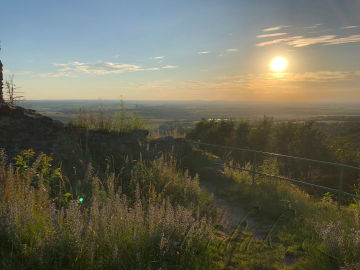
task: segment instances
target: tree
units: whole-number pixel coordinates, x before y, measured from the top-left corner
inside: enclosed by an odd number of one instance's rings
[[[13,80],[14,76],[15,75],[11,75],[9,80],[5,82],[5,87],[8,98],[10,105],[14,105],[15,102],[20,100],[24,97],[16,95],[20,92],[17,91],[18,87],[16,85]]]
[[[256,123],[251,129],[249,133],[249,145],[251,149],[253,149],[261,151],[271,151],[271,143],[273,127],[273,122],[274,124],[273,118],[265,116],[264,116],[263,120]]]

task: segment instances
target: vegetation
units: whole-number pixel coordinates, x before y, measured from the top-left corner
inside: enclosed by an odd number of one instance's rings
[[[135,269],[154,269],[174,267],[185,269],[210,269],[215,267],[217,258],[212,251],[217,246],[217,241],[214,237],[211,219],[204,214],[210,211],[205,211],[207,199],[198,186],[198,181],[184,174],[180,174],[164,161],[156,161],[147,165],[141,161],[134,166],[129,186],[124,191],[122,186],[116,186],[117,175],[111,174],[104,180],[91,173],[85,181],[90,181],[91,189],[91,196],[86,196],[83,200],[61,188],[62,176],[58,168],[51,168],[51,159],[42,153],[31,163],[34,153],[30,150],[21,153],[16,159],[15,165],[6,166],[5,156],[3,151],[0,172],[0,197],[1,201],[0,214],[1,225],[0,244],[1,268],[6,269]]]
[[[360,265],[360,225],[359,221],[360,202],[354,202],[340,210],[337,207],[330,194],[326,194],[320,201],[315,200],[298,187],[286,182],[270,180],[263,177],[256,177],[254,185],[248,173],[226,169],[225,174],[233,181],[223,192],[239,200],[249,209],[256,206],[258,210],[257,214],[265,223],[272,224],[273,231],[269,230],[265,238],[274,248],[273,252],[280,251],[285,252],[285,256],[297,258],[292,267],[296,269],[336,269],[340,267],[347,269],[358,269]],[[266,172],[274,172],[279,169],[274,160],[266,160],[261,169]]]
[[[157,148],[143,142],[129,145],[128,149],[121,151],[115,145],[126,137],[124,133],[143,127],[143,121],[122,111],[116,116],[110,116],[99,110],[98,114],[82,112],[72,125],[89,129],[85,138],[69,137],[60,142],[62,152],[49,155],[28,149],[11,158],[7,158],[3,149],[0,154],[0,268],[7,269],[252,269],[360,269],[360,202],[351,199],[339,210],[332,194],[315,194],[289,183],[258,176],[253,179],[251,173],[213,167],[220,158],[236,165],[240,163],[250,169],[251,156],[230,152],[224,152],[213,148],[195,149],[188,145],[173,145]],[[265,117],[262,121],[253,123],[229,121],[203,120],[188,134],[188,138],[218,144],[242,147],[337,161],[346,156],[336,152],[334,145],[339,136],[326,137],[314,123],[276,123],[270,118]],[[256,164],[258,170],[270,174],[283,174],[325,181],[320,175],[327,171],[327,181],[332,181],[333,171],[316,169],[304,163],[285,163],[281,160],[259,157]],[[216,205],[219,198],[229,203],[240,203],[247,213],[240,222],[229,229],[225,225]],[[213,186],[215,200],[205,190],[207,185]],[[344,134],[342,138],[350,145],[354,142]]]
[[[96,131],[104,131],[111,132],[124,133],[132,131],[138,129],[146,129],[146,121],[139,117],[137,113],[130,113],[126,112],[123,102],[121,102],[120,110],[112,115],[106,114],[102,108],[100,107],[97,112],[88,112],[83,109],[80,110],[76,118],[68,123],[72,126],[75,126],[85,128],[89,130]]]
[[[360,149],[358,145],[358,141],[345,136],[326,136],[320,127],[313,122],[305,122],[301,123],[289,122],[274,122],[273,118],[264,117],[262,121],[258,121],[253,123],[246,121],[237,122],[229,120],[202,120],[196,126],[186,137],[190,139],[220,145],[224,145],[294,156],[303,157],[311,159],[335,162],[345,162],[350,165],[360,167],[360,163],[357,162]],[[280,175],[302,180],[334,188],[338,188],[339,168],[319,165],[305,161],[301,161],[284,159],[278,159]],[[225,152],[222,150],[207,147],[207,150],[221,156],[225,159],[235,160],[234,161],[243,165],[252,160],[253,156],[248,153],[239,151]],[[358,171],[347,169],[344,175],[344,189],[349,192],[354,193],[354,186],[358,186]],[[257,155],[257,161],[261,164],[265,157]],[[308,192],[316,192],[316,191],[308,189]],[[349,131],[349,134],[355,135]]]
[[[8,81],[5,81],[5,88],[6,98],[11,106],[15,105],[16,102],[21,101],[24,99],[24,96],[20,96],[19,93],[19,88],[14,82],[14,75],[11,75]]]
[[[200,173],[200,181],[210,183],[214,186],[215,194],[231,204],[241,204],[245,209],[246,214],[235,231],[235,236],[230,236],[235,240],[232,244],[232,254],[226,266],[231,269],[359,269],[360,247],[359,235],[360,229],[359,217],[360,207],[360,202],[355,200],[339,209],[333,195],[327,193],[320,199],[311,196],[301,188],[290,183],[261,176],[256,176],[254,183],[251,173],[227,168],[220,174],[207,169],[214,161],[215,156],[205,152],[193,149],[191,154],[185,156],[184,166]],[[258,170],[268,174],[275,175],[279,173],[279,163],[274,159],[268,159],[263,161]],[[251,165],[247,163],[246,168],[251,169]],[[250,230],[243,230],[250,225]]]

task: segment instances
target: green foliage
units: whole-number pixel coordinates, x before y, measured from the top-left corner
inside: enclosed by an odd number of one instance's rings
[[[225,169],[225,174],[234,181],[224,191],[228,196],[236,196],[245,205],[249,208],[256,206],[259,210],[257,218],[261,217],[262,222],[276,224],[275,229],[271,236],[274,247],[273,256],[285,248],[286,253],[299,258],[294,261],[293,269],[337,269],[341,266],[351,269],[359,268],[360,248],[360,222],[359,218],[360,204],[356,204],[344,207],[339,211],[336,204],[333,200],[331,194],[326,193],[321,201],[316,201],[298,187],[287,182],[266,178],[258,175],[253,185],[250,173]],[[275,159],[264,160],[259,170],[268,174],[277,174],[279,169]],[[304,238],[308,242],[304,247]]]
[[[61,171],[52,158],[44,154],[37,155],[31,150],[22,151],[14,160],[14,165],[7,164],[5,152],[0,150],[0,268],[7,269],[250,269],[283,269],[289,262],[288,269],[357,269],[360,255],[358,238],[360,205],[354,204],[342,208],[343,212],[339,212],[333,198],[327,193],[318,201],[295,185],[265,177],[256,176],[254,184],[250,173],[227,169],[220,175],[205,169],[220,161],[214,153],[223,155],[237,163],[243,163],[249,169],[252,156],[212,151],[206,152],[186,147],[174,156],[167,152],[161,157],[140,147],[121,152],[117,150],[105,151],[101,144],[82,141],[78,146],[70,142],[62,155],[64,161]],[[224,120],[202,120],[190,134],[189,138],[217,144],[228,145],[327,159],[333,158],[328,142],[322,133],[311,123],[276,123],[270,118],[266,118],[255,123]],[[215,229],[222,229],[214,202],[200,187],[199,181],[214,181],[221,180],[216,192],[223,195],[226,200],[239,201],[258,223],[267,225],[266,229],[256,227],[250,233],[240,223],[230,235]],[[90,113],[81,114],[74,124],[92,130],[111,132],[125,132],[138,128],[137,124],[128,123],[133,119],[122,110],[115,116],[109,116],[100,110],[97,115]],[[324,171],[317,171],[303,163],[285,163],[279,159],[257,158],[257,170],[269,174],[319,177]],[[188,169],[191,173],[179,171],[179,167]],[[326,176],[326,181],[331,181],[331,177]]]
[[[36,157],[36,153],[31,149],[23,151],[14,158],[16,171],[19,175],[21,177],[25,178],[30,183],[35,186],[41,185],[46,188],[50,188],[51,184],[53,187],[55,183],[60,180],[61,172],[60,168],[53,168],[53,159],[49,156],[45,154],[41,154]]]
[[[195,140],[200,139],[206,142],[211,143],[225,145],[229,145],[234,137],[235,133],[235,123],[230,120],[210,120],[202,119],[196,126],[194,130],[190,131],[187,136],[187,138]]]
[[[288,122],[286,123],[274,123],[274,119],[264,116],[263,120],[252,123],[245,121],[236,122],[229,120],[203,120],[196,124],[195,128],[187,135],[187,139],[198,140],[209,143],[223,145],[229,145],[262,151],[274,152],[278,153],[304,157],[315,159],[328,160],[331,158],[325,136],[319,129],[315,127],[313,122],[299,123]]]
[[[197,124],[195,128],[188,134],[188,138],[194,140],[199,140],[203,142],[221,145],[228,145],[245,149],[251,149],[313,159],[334,162],[345,162],[350,165],[359,166],[358,158],[360,152],[351,148],[354,144],[344,139],[339,139],[335,141],[331,141],[317,126],[314,122],[296,123],[292,122],[274,122],[273,119],[265,116],[263,120],[252,123],[242,121],[238,123],[224,120],[219,121],[211,120],[203,120]],[[279,174],[286,177],[304,180],[316,184],[336,188],[338,187],[338,178],[339,173],[338,168],[321,165],[302,160],[288,159],[278,159]],[[225,161],[233,160],[239,164],[253,163],[253,154],[245,151],[233,150],[232,151],[214,147],[206,146],[201,148],[220,156]],[[355,170],[345,170],[344,175],[344,190],[353,194],[353,189],[354,185],[358,184],[358,172]],[[261,162],[267,157],[259,153],[256,157],[256,162]],[[310,189],[305,187],[305,191],[314,192]],[[321,197],[321,192],[317,194]]]
[[[53,171],[49,165],[52,160],[44,156],[40,160],[32,150],[26,150],[16,157],[16,171],[2,163],[0,178],[0,259],[0,268],[5,269],[155,269],[167,269],[173,267],[180,269],[218,269],[220,258],[219,240],[214,236],[210,209],[214,207],[206,194],[200,190],[197,179],[177,171],[173,162],[167,162],[164,158],[154,162],[139,161],[132,169],[130,181],[124,181],[122,186],[118,175],[109,172],[105,178],[101,178],[90,168],[85,180],[90,186],[91,193],[81,202],[79,197],[71,192],[59,193],[66,203],[55,203],[49,189],[42,188],[40,179],[34,182],[40,185],[34,185],[32,181],[21,181],[30,174],[32,178],[44,179],[52,175]],[[35,170],[34,163],[38,164]]]
[[[216,161],[216,157],[198,149],[187,155],[186,165],[191,167],[191,171],[200,171],[200,180],[205,184],[211,181],[217,196],[221,196],[223,200],[239,204],[244,207],[246,211],[256,225],[252,228],[252,232],[240,230],[231,245],[232,249],[228,259],[226,269],[340,269],[358,269],[360,261],[359,220],[360,206],[358,202],[338,209],[336,198],[333,194],[327,193],[319,200],[308,194],[300,187],[285,181],[263,176],[256,176],[253,183],[251,173],[228,168],[224,168],[224,177],[218,172],[204,170]],[[270,175],[278,175],[281,171],[281,164],[275,157],[257,162],[257,170]],[[247,163],[245,167],[251,170],[251,164]]]
[[[108,132],[112,132],[123,133],[130,132],[137,129],[147,129],[147,124],[145,120],[139,117],[138,113],[129,113],[125,111],[125,106],[122,101],[120,108],[118,111],[111,115],[106,114],[102,108],[99,108],[97,112],[88,112],[82,108],[79,112],[76,119],[69,122],[71,126],[81,127],[90,130]]]

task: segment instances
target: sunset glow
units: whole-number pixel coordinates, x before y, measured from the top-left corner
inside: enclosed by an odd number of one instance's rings
[[[271,61],[270,66],[271,70],[275,72],[282,72],[287,68],[288,64],[287,60],[285,58],[281,57],[276,57]]]
[[[298,1],[295,9],[293,2],[280,0],[264,1],[260,5],[253,1],[232,1],[198,0],[189,2],[160,0],[155,2],[139,0],[129,1],[69,1],[30,1],[6,1],[1,8],[0,25],[2,25],[0,58],[3,64],[5,81],[14,74],[14,79],[27,99],[57,99],[164,100],[288,101],[347,101],[360,100],[360,56],[359,52],[360,36],[359,0],[337,1],[337,6],[322,4],[317,1]],[[346,20],[337,17],[342,13]]]

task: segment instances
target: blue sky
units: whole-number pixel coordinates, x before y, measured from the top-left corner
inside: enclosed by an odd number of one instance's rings
[[[231,1],[221,0],[163,1],[77,0],[47,1],[3,0],[1,4],[0,29],[0,38],[2,45],[0,56],[4,65],[6,78],[14,73],[14,79],[28,99],[167,99],[186,100],[199,99],[203,100],[302,101],[353,101],[360,98],[360,0],[326,0],[308,1],[283,0]],[[288,60],[288,68],[280,75],[269,70],[269,62],[276,56],[281,56]]]

